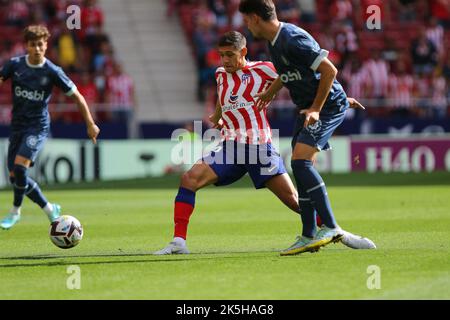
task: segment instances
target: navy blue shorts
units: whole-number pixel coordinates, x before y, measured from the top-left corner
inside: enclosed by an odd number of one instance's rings
[[[251,178],[256,189],[260,189],[265,187],[266,182],[275,176],[287,173],[283,161],[280,155],[271,144],[257,145],[244,144],[233,141],[224,141],[211,152],[201,159],[211,167],[218,177],[218,181],[214,184],[217,186],[224,186],[234,183],[248,173]]]
[[[12,171],[14,167],[14,162],[17,155],[18,155],[31,160],[33,165],[39,152],[43,147],[48,136],[48,133],[44,132],[36,133],[32,131],[27,131],[29,132],[13,133],[9,136],[8,159],[8,170]]]
[[[317,148],[318,151],[327,150],[332,149],[328,142],[331,137],[338,126],[344,121],[345,115],[345,111],[333,114],[321,114],[318,122],[305,128],[304,127],[305,115],[299,115],[296,121],[295,129],[292,142],[292,148],[294,149],[296,143],[301,143]]]

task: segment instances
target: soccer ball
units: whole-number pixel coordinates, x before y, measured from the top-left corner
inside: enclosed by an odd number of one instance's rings
[[[51,241],[58,247],[64,249],[75,247],[81,240],[83,236],[83,229],[81,223],[75,218],[71,216],[67,215],[63,215],[58,218],[50,224],[49,234]]]

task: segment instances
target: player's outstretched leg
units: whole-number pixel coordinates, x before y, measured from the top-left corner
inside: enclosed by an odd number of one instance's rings
[[[27,176],[27,187],[26,196],[35,203],[42,209],[49,219],[50,223],[54,222],[60,215],[61,211],[61,207],[59,204],[53,203],[48,202],[39,186],[37,182],[36,182],[31,178]]]
[[[19,164],[15,164],[13,168],[13,173],[15,177],[13,185],[14,195],[13,207],[12,208],[5,218],[1,221],[0,226],[4,229],[9,229],[17,223],[20,219],[21,212],[21,208],[26,191],[27,187],[27,167]]]
[[[175,197],[174,218],[174,237],[167,247],[153,253],[156,255],[185,254],[190,254],[186,244],[187,232],[189,221],[195,206],[195,199],[196,191],[206,186],[215,182],[218,178],[214,171],[206,163],[200,162],[192,167],[189,171],[183,174],[177,196]]]
[[[40,188],[38,184],[31,177],[26,177],[26,185],[24,194],[41,208],[47,216],[50,222],[50,223],[56,220],[60,216],[61,208],[59,204],[53,204],[47,201]],[[4,229],[9,229],[20,220],[21,210],[21,206],[16,206],[20,201],[20,197],[23,203],[23,196],[21,196],[21,190],[19,187],[19,192],[17,192],[16,180],[15,176],[11,176],[10,181],[14,187],[15,197],[15,201],[13,207],[5,218],[0,222],[0,227]]]

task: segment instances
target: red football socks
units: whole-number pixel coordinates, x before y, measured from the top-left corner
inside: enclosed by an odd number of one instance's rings
[[[175,202],[174,217],[174,221],[175,225],[174,230],[174,237],[180,237],[184,239],[186,239],[187,234],[187,230],[189,222],[189,219],[194,209],[195,208],[191,205],[186,203],[180,202]]]

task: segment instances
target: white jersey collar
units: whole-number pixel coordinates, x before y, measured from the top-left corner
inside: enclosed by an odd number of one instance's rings
[[[279,28],[274,38],[271,42],[271,45],[274,46],[278,38],[280,33],[283,26],[283,22],[280,22]]]
[[[31,68],[42,68],[46,62],[46,58],[44,56],[44,59],[42,63],[40,64],[34,65],[36,64],[31,64],[29,60],[29,55],[26,55],[25,58],[27,66]]]

